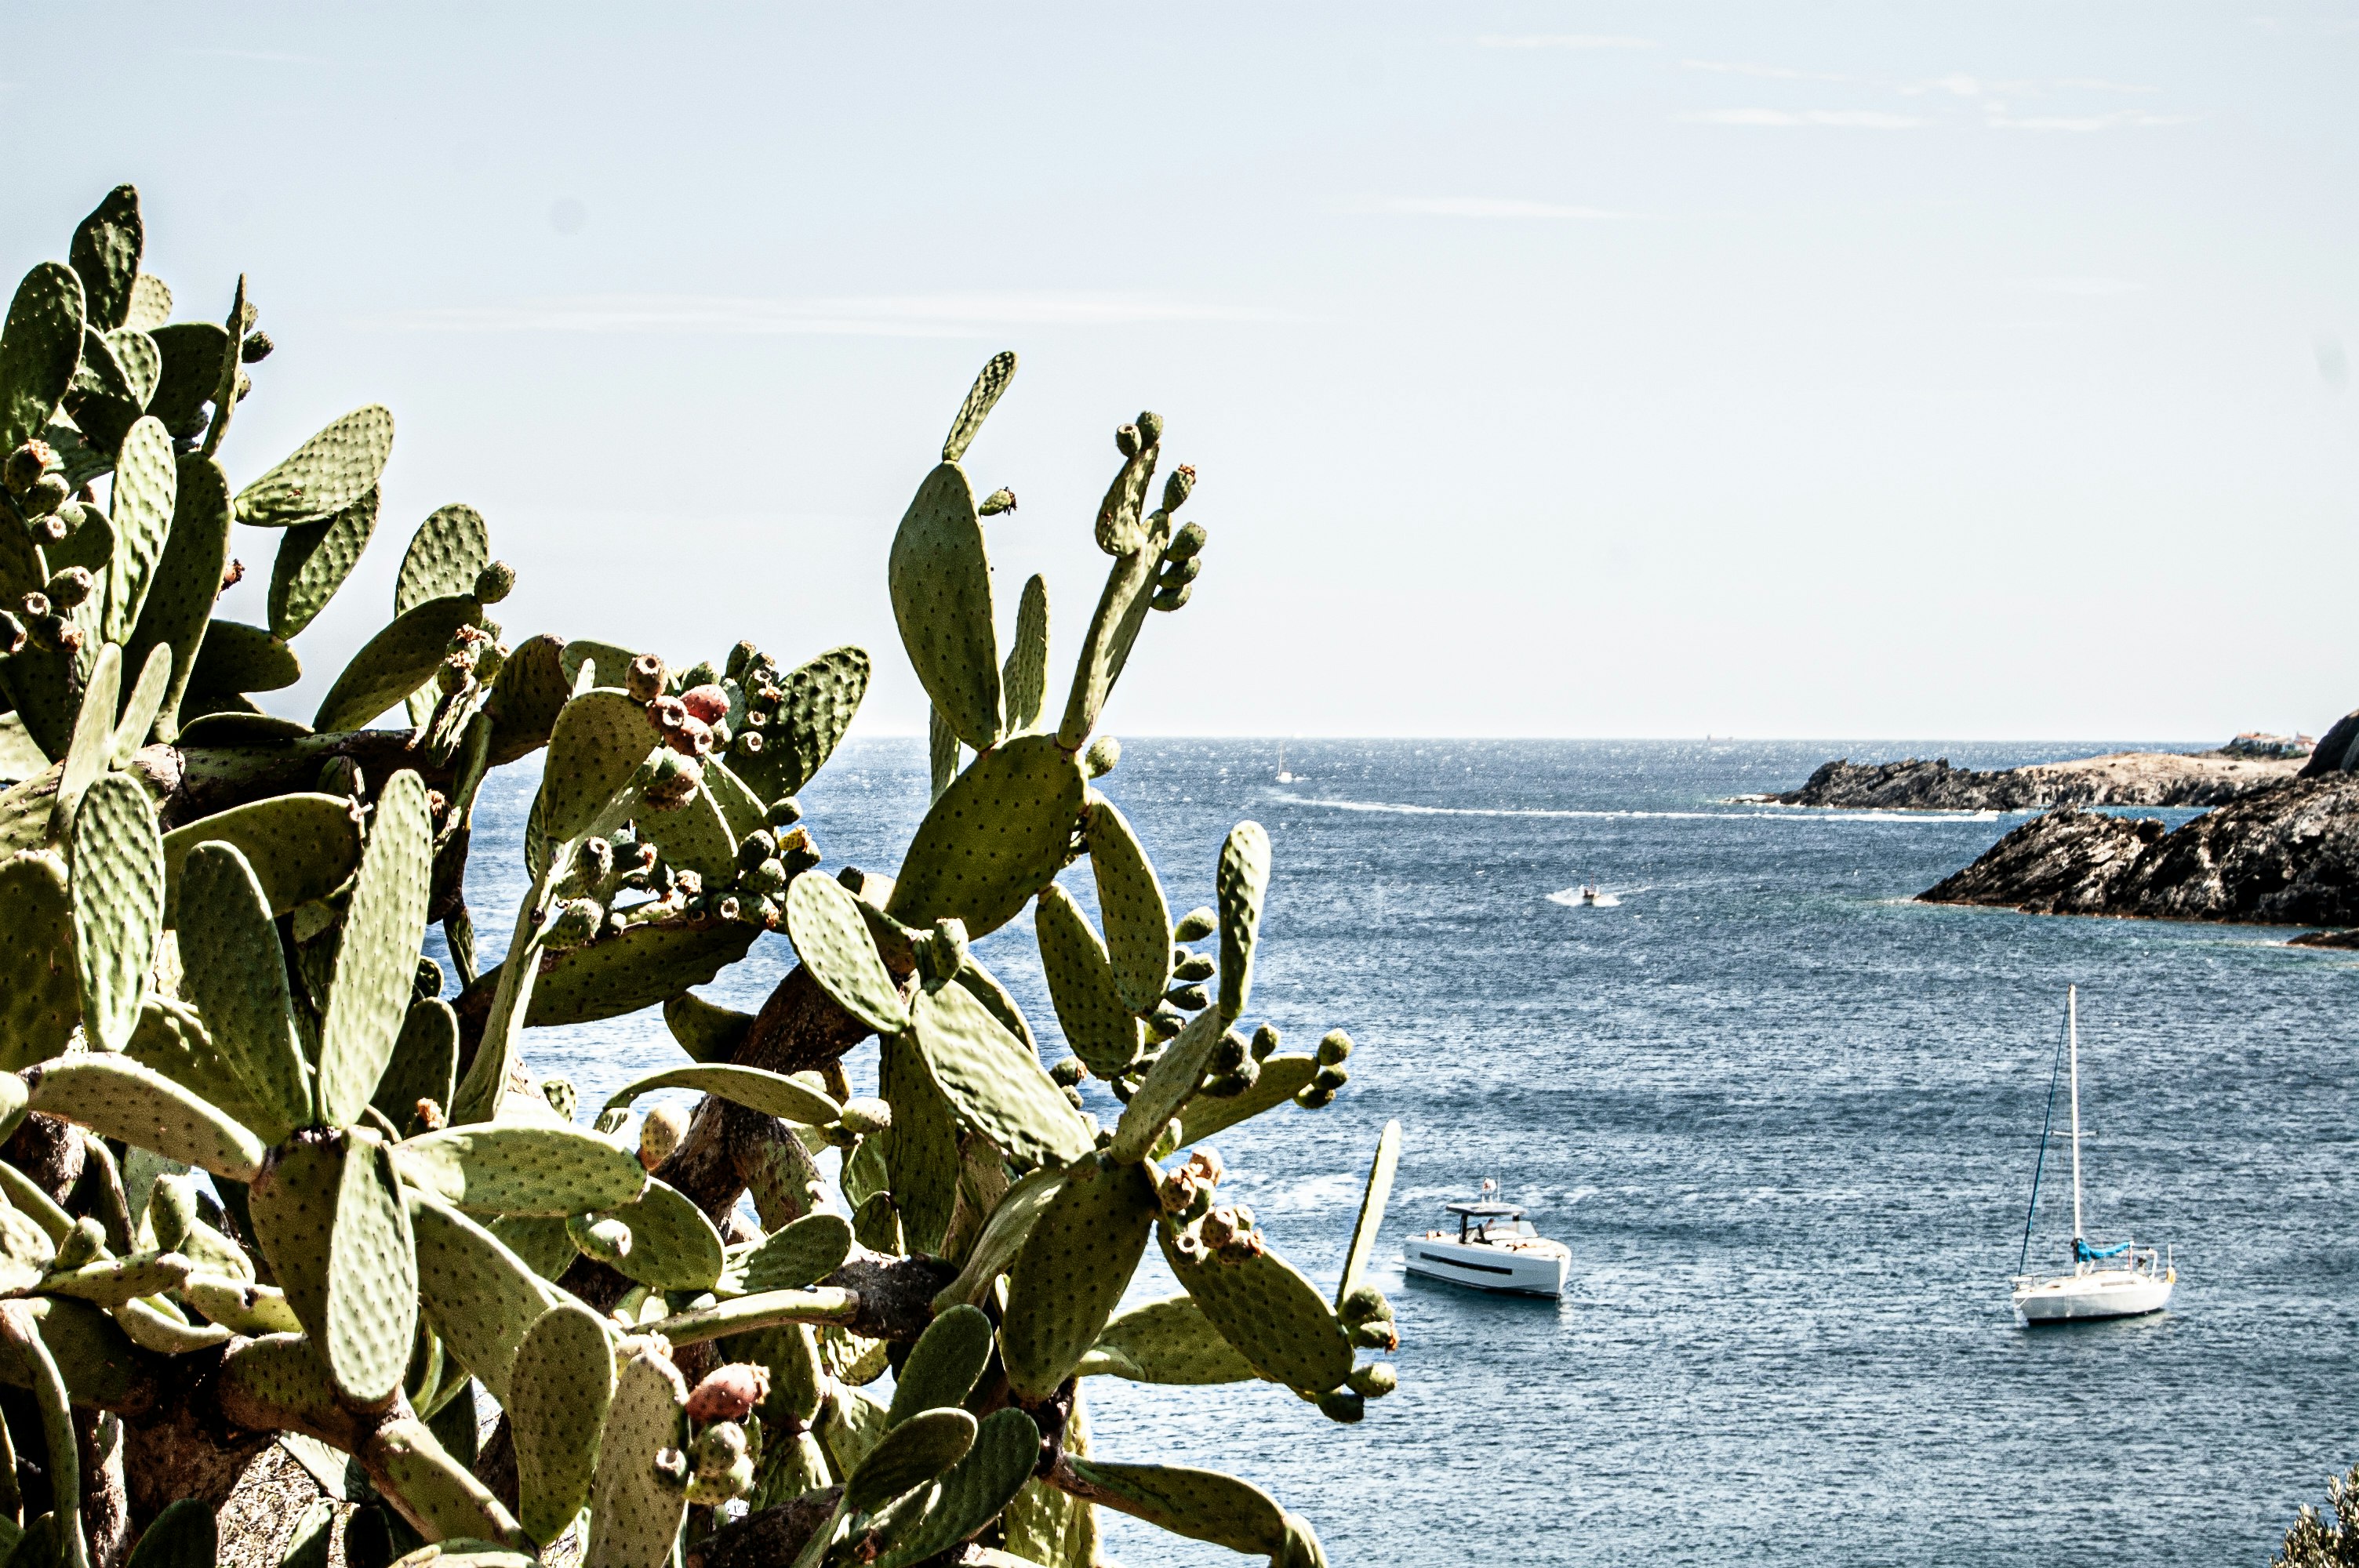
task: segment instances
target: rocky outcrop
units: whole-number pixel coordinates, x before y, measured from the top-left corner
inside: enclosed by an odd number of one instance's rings
[[[1780,805],[1845,808],[2012,811],[2069,806],[2215,806],[2287,784],[2303,766],[2301,759],[2263,759],[2215,753],[2125,752],[1994,772],[1954,768],[1944,759],[1859,764],[1842,759],[1822,764],[1799,789],[1764,797]]]
[[[1919,896],[1925,902],[2002,905],[2033,912],[2333,926],[2359,925],[2359,774],[2336,774],[2273,786],[2208,812],[2171,832],[2152,819],[2130,819],[2070,808],[2052,811],[2015,828],[1968,867]]]

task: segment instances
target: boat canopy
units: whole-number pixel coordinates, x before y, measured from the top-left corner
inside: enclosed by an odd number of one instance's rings
[[[2127,1251],[2133,1244],[2127,1241],[2106,1248],[2095,1248],[2077,1237],[2074,1242],[2074,1257],[2076,1261],[2090,1261],[2118,1256]]]
[[[1486,1202],[1455,1202],[1445,1205],[1448,1213],[1476,1218],[1501,1217],[1521,1219],[1525,1212],[1521,1207],[1503,1203]]]

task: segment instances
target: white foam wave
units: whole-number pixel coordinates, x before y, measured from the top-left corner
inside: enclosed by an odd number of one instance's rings
[[[1603,908],[1618,907],[1622,900],[1615,893],[1602,889],[1595,892],[1593,896],[1584,896],[1584,888],[1577,886],[1547,894],[1549,902],[1562,905],[1574,907],[1584,906]],[[1649,890],[1645,888],[1621,890],[1634,895]]]
[[[1520,818],[1598,819],[1657,819],[1716,821],[1756,819],[1804,822],[1981,823],[1997,820],[1997,812],[1909,812],[1790,807],[1770,810],[1680,810],[1460,807],[1305,796],[1273,791],[1276,799],[1288,804],[1352,812],[1393,815]]]

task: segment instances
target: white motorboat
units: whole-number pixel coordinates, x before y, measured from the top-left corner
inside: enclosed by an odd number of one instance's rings
[[[1447,1212],[1457,1217],[1457,1230],[1435,1229],[1410,1238],[1404,1250],[1404,1267],[1408,1273],[1493,1292],[1559,1297],[1562,1293],[1570,1261],[1570,1250],[1561,1243],[1539,1237],[1519,1206],[1486,1200],[1446,1205]],[[1486,1193],[1495,1184],[1485,1181]]]
[[[2069,988],[2065,1054],[2069,1065],[2073,1202],[2072,1272],[2044,1276],[2019,1271],[2013,1281],[2012,1301],[2019,1322],[2027,1326],[2139,1316],[2159,1312],[2168,1304],[2175,1281],[2175,1266],[2167,1256],[2126,1240],[2103,1249],[2090,1244],[2083,1232],[2077,1062],[2077,988]],[[2040,1176],[2049,1129],[2044,1124],[2019,1271],[2026,1267]],[[2051,1126],[2055,1084],[2052,1071],[2047,1119]]]

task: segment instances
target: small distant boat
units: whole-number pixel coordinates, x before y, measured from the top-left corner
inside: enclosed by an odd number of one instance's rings
[[[2052,1071],[2048,1111],[2035,1174],[2018,1274],[2014,1278],[2012,1301],[2019,1322],[2029,1326],[2147,1315],[2165,1309],[2175,1283],[2175,1265],[2151,1248],[2139,1249],[2129,1240],[2101,1248],[2090,1244],[2083,1233],[2077,1063],[2077,987],[2068,987],[2066,1055],[2069,1063],[2073,1196],[2072,1273],[2039,1277],[2025,1271],[2053,1108],[2055,1081]]]
[[[1457,1230],[1435,1229],[1410,1239],[1404,1251],[1404,1268],[1409,1273],[1492,1292],[1560,1297],[1567,1275],[1571,1255],[1564,1244],[1539,1237],[1520,1207],[1490,1198],[1496,1190],[1495,1181],[1484,1179],[1482,1201],[1449,1203],[1445,1211],[1458,1218]]]
[[[1285,746],[1281,741],[1278,750],[1278,762],[1276,782],[1282,784],[1288,784],[1296,782],[1296,775],[1288,770],[1285,759]]]

